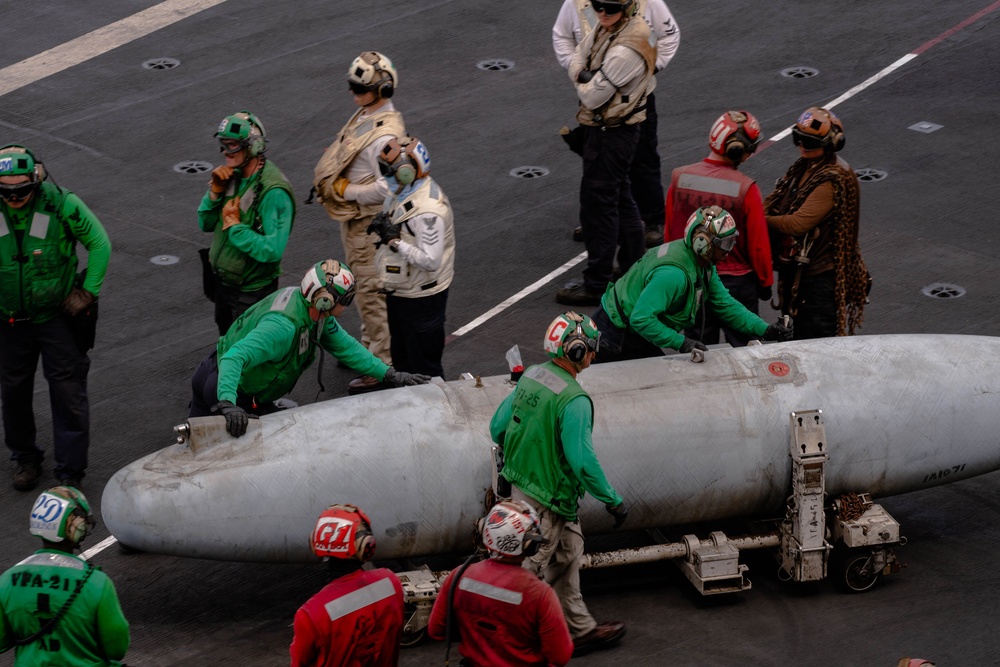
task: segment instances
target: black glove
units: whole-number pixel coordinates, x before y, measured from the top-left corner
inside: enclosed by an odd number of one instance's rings
[[[695,349],[705,351],[708,349],[706,345],[700,341],[686,337],[679,350],[682,353],[689,353]]]
[[[623,499],[623,501],[617,505],[606,505],[606,511],[614,517],[615,521],[612,528],[616,529],[623,525],[629,514],[627,507]]]
[[[383,382],[390,384],[396,387],[411,386],[425,384],[431,381],[432,377],[427,375],[421,374],[403,372],[390,367],[383,378]]]
[[[793,333],[793,323],[789,319],[787,326],[781,320],[768,326],[762,337],[763,340],[774,341],[787,341],[792,339]]]
[[[379,239],[374,246],[378,248],[395,238],[400,238],[400,226],[392,224],[389,215],[383,211],[378,213],[366,230],[366,233],[378,235]]]
[[[234,404],[229,401],[221,401],[212,407],[212,412],[224,416],[226,420],[226,429],[228,433],[234,437],[239,437],[245,434],[248,426],[249,416],[243,408]]]
[[[581,84],[585,84],[591,81],[594,75],[594,72],[589,70],[583,69],[577,74],[576,81]]]
[[[756,289],[758,299],[762,301],[771,301],[772,295],[772,286],[764,286],[758,285]]]

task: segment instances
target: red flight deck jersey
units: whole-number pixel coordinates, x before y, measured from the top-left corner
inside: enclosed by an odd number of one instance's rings
[[[573,643],[559,601],[553,589],[529,571],[519,566],[490,559],[471,565],[461,577],[455,596],[451,625],[459,627],[461,637],[460,654],[475,667],[511,667],[567,664],[573,654]],[[455,572],[452,572],[446,579],[432,610],[428,629],[429,637],[438,640],[446,639],[446,612],[448,594]]]
[[[382,568],[369,571],[360,570],[334,580],[299,608],[294,619],[294,638],[290,648],[292,667],[394,667],[398,663],[404,611],[403,592],[400,582],[390,570]]]

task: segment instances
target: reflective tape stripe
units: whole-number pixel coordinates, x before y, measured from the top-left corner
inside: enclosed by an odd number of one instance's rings
[[[691,174],[681,174],[678,180],[678,187],[685,189],[694,190],[711,194],[717,194],[732,197],[738,197],[740,190],[740,183],[738,182],[725,179],[721,179]]]
[[[29,234],[33,237],[40,238],[45,238],[46,236],[50,220],[50,215],[39,212],[35,212],[33,218]]]
[[[86,565],[73,556],[57,554],[43,553],[41,554],[35,554],[21,561],[18,565],[38,565],[62,567],[83,570]]]
[[[459,581],[459,589],[495,600],[515,605],[520,605],[522,601],[522,593],[502,588],[472,579],[465,577]]]
[[[567,387],[567,382],[547,369],[539,365],[528,369],[525,375],[546,387],[555,393],[558,394]]]
[[[336,620],[394,595],[394,587],[389,579],[382,579],[334,600],[324,605],[331,621]]]

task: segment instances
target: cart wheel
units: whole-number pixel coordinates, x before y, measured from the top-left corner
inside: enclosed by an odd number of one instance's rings
[[[835,584],[844,591],[850,593],[862,593],[872,589],[881,577],[881,569],[874,570],[871,563],[871,553],[864,551],[852,551],[841,555],[837,560],[834,569]]]
[[[426,627],[414,632],[409,632],[403,631],[400,642],[401,647],[406,648],[412,648],[422,643],[426,637],[427,631]]]

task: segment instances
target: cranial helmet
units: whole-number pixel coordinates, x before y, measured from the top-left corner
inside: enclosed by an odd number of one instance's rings
[[[74,545],[79,545],[96,522],[91,515],[90,505],[83,493],[73,487],[61,486],[44,491],[36,500],[31,511],[29,522],[29,529],[31,534],[49,542],[58,543],[67,541]]]
[[[374,92],[379,99],[386,99],[391,98],[398,83],[398,75],[396,69],[389,58],[378,52],[370,51],[361,53],[351,64],[348,71],[347,78],[352,91],[359,93],[366,92]]]
[[[429,173],[430,165],[429,152],[424,144],[414,137],[405,136],[398,139],[394,137],[389,140],[379,154],[377,159],[382,176],[394,176],[397,182],[403,185],[408,185],[421,178],[425,177]]]
[[[588,350],[596,353],[599,349],[601,335],[594,322],[590,317],[570,311],[556,317],[547,329],[543,347],[551,358],[565,358],[574,363],[579,363],[583,361]]]
[[[539,518],[533,508],[523,501],[502,500],[493,507],[482,521],[481,535],[483,544],[487,549],[491,558],[519,557],[517,556],[529,557],[537,552],[539,545],[548,543],[542,536]]]
[[[756,118],[747,111],[739,110],[730,110],[720,116],[714,123],[710,132],[709,143],[711,150],[715,153],[726,157],[737,164],[753,153],[760,142],[761,132],[760,126]]]
[[[32,177],[32,182],[41,180],[38,171],[41,167],[41,163],[37,163],[33,153],[25,147],[15,144],[11,144],[0,148],[0,176],[28,175]]]
[[[240,143],[240,151],[249,149],[249,157],[255,157],[264,153],[266,149],[266,141],[264,128],[258,118],[248,111],[241,111],[222,119],[217,131],[213,136],[221,140],[234,140]]]
[[[843,125],[839,118],[827,109],[818,107],[810,107],[801,114],[792,130],[793,143],[808,150],[822,149],[836,152],[842,150],[846,142]]]
[[[316,264],[306,273],[302,280],[300,289],[302,294],[310,304],[322,313],[332,310],[337,305],[349,306],[352,302],[357,289],[354,275],[347,265],[332,259],[327,259]]]
[[[322,558],[355,559],[364,562],[371,560],[374,555],[376,543],[372,534],[371,523],[366,514],[359,508],[350,504],[336,504],[329,507],[321,513],[311,534],[310,543],[313,553]]]
[[[711,258],[713,247],[718,247],[728,252],[735,246],[739,233],[734,219],[728,212],[717,205],[698,208],[689,218],[685,230],[685,244],[689,247],[701,258],[707,260]]]

